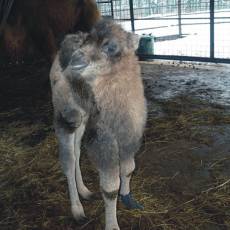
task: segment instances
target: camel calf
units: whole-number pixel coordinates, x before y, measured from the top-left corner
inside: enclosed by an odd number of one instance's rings
[[[118,192],[122,201],[128,208],[138,208],[142,210],[142,206],[135,201],[130,192],[130,183],[131,175],[135,167],[134,156],[139,148],[146,120],[146,106],[139,65],[135,53],[135,36],[125,31],[118,25],[111,21],[101,20],[94,27],[89,34],[81,33],[67,35],[53,64],[50,75],[53,99],[55,128],[59,143],[60,160],[65,174],[67,178],[73,215],[77,221],[84,220],[85,214],[78,195],[88,200],[92,195],[83,182],[79,163],[81,142],[84,133],[83,143],[86,148],[88,156],[99,172],[100,186],[105,205],[105,230],[119,230],[116,214],[116,207]]]

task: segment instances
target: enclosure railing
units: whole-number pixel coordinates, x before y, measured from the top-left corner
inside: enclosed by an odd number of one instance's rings
[[[230,63],[230,0],[116,0],[106,1],[98,0],[98,5],[103,15],[111,16],[120,22],[124,28],[139,34],[147,34],[151,33],[155,37],[154,48],[154,53],[150,55],[141,54],[141,59],[167,59],[215,62]]]

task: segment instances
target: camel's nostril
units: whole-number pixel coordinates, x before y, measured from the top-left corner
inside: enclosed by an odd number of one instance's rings
[[[72,69],[77,70],[83,69],[84,68],[88,66],[88,63],[85,58],[83,53],[79,52],[80,53],[75,53],[71,58],[70,64]]]
[[[79,70],[84,68],[87,67],[88,63],[84,62],[79,63],[78,61],[75,65],[75,63],[71,63],[72,69],[75,70]]]

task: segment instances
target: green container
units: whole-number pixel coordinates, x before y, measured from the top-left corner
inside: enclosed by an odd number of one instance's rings
[[[138,48],[137,52],[138,54],[149,55],[153,55],[154,53],[154,36],[150,34],[148,35],[144,35],[146,34],[142,35],[140,39]]]

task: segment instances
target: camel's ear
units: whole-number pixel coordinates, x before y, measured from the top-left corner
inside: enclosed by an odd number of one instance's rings
[[[128,32],[127,41],[129,49],[130,48],[136,50],[138,48],[139,44],[140,36],[136,34]]]

